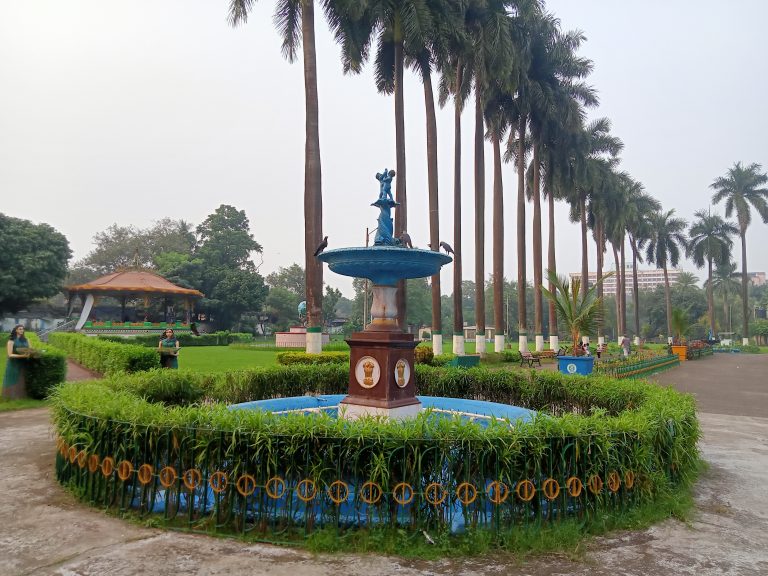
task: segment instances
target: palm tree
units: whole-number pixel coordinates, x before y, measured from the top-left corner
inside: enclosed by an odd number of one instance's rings
[[[672,309],[668,272],[668,266],[677,267],[679,262],[681,251],[687,244],[684,232],[687,227],[687,223],[684,219],[674,217],[674,209],[667,212],[658,212],[650,218],[651,231],[646,250],[646,258],[649,263],[654,263],[663,269],[665,285],[665,295],[668,339],[672,332],[671,313]]]
[[[319,353],[322,347],[322,317],[323,271],[322,265],[313,255],[323,236],[322,225],[322,204],[321,165],[319,139],[319,111],[317,85],[317,67],[314,19],[314,0],[280,0],[277,4],[275,18],[278,29],[283,39],[282,51],[290,63],[296,61],[298,48],[301,43],[304,66],[305,96],[305,177],[304,185],[305,249],[305,264],[308,337],[306,341],[306,352]],[[230,0],[228,20],[232,26],[247,22],[248,15],[256,0]],[[329,13],[333,13],[333,4],[327,0],[323,0],[322,4]]]
[[[706,284],[711,284],[713,292],[723,298],[723,325],[729,332],[732,331],[730,300],[732,296],[738,293],[741,284],[736,279],[739,275],[736,271],[738,266],[734,263],[729,261],[724,263],[716,263],[714,273],[710,282]]]
[[[716,204],[725,200],[725,218],[730,218],[735,211],[741,240],[742,262],[742,312],[743,318],[742,341],[745,346],[749,343],[748,279],[746,244],[746,232],[751,222],[751,213],[750,206],[756,210],[764,222],[768,224],[768,176],[761,172],[761,165],[754,163],[744,168],[738,161],[733,167],[729,169],[727,175],[716,179],[710,186],[715,191],[712,201]]]
[[[644,192],[642,184],[638,183],[629,196],[625,208],[625,213],[628,236],[632,255],[632,276],[633,286],[632,290],[634,307],[634,322],[636,339],[640,333],[639,288],[637,269],[638,261],[642,262],[641,249],[650,236],[649,216],[661,210],[661,204],[655,199]]]
[[[718,214],[712,215],[707,211],[699,210],[694,215],[698,220],[693,223],[689,231],[689,241],[686,251],[687,257],[691,258],[696,266],[700,268],[707,264],[707,296],[708,312],[711,334],[715,335],[714,300],[712,285],[713,262],[720,264],[727,262],[730,258],[731,251],[733,244],[731,237],[740,231],[732,224],[724,220]]]

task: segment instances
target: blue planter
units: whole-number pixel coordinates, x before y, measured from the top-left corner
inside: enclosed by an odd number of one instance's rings
[[[594,356],[560,356],[558,359],[558,368],[561,373],[571,375],[575,374],[584,375],[588,375],[592,373],[594,364]]]

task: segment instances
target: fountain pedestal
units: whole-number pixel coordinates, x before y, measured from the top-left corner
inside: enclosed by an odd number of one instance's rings
[[[396,420],[413,416],[421,410],[421,402],[415,397],[414,350],[418,343],[414,339],[413,335],[400,332],[365,331],[353,333],[347,341],[350,347],[350,366],[349,393],[341,402],[346,417],[355,418],[365,415],[385,416]]]

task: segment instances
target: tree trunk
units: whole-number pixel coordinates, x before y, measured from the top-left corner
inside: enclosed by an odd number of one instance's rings
[[[427,70],[423,77],[426,117],[428,182],[430,241],[430,245],[434,251],[439,251],[439,210],[438,177],[437,136],[436,117],[433,90],[429,70]],[[432,312],[431,329],[433,334],[441,334],[442,330],[441,317],[441,298],[440,271],[431,277],[431,290]]]
[[[455,101],[454,118],[454,198],[453,209],[454,235],[453,240],[454,258],[453,291],[454,321],[453,331],[455,336],[463,336],[462,284],[462,261],[461,256],[462,252],[461,191],[461,113],[460,90],[463,74],[462,64],[458,61],[457,70],[456,91],[454,97]]]
[[[518,156],[517,160],[518,184],[517,207],[517,249],[518,269],[517,273],[518,293],[518,327],[521,344],[524,339],[527,344],[527,327],[526,292],[527,288],[526,273],[526,247],[525,243],[526,237],[525,230],[526,226],[525,221],[525,144],[526,120],[525,116],[521,114],[518,124]]]
[[[587,293],[589,276],[588,273],[588,230],[586,216],[586,199],[580,196],[579,203],[579,207],[581,227],[582,252],[581,273],[582,278],[581,293],[582,297],[585,297]]]
[[[557,274],[555,247],[555,214],[554,195],[550,189],[548,200],[548,218],[549,222],[548,239],[548,270]],[[549,329],[550,339],[554,336],[558,336],[558,331],[557,318],[554,301],[548,300],[548,307]],[[555,285],[549,282],[549,290],[553,295],[555,292]]]
[[[633,258],[633,293],[634,313],[635,331],[636,335],[640,336],[640,324],[639,301],[639,287],[637,271],[637,256],[638,252],[634,238],[630,236],[630,242]]]
[[[322,264],[314,256],[314,251],[323,238],[322,223],[322,205],[321,166],[319,136],[319,112],[313,1],[305,0],[302,7],[302,38],[305,93],[305,171],[304,194],[305,232],[305,274],[308,330],[313,334],[322,330],[322,301],[323,271]],[[311,338],[307,338],[307,352],[318,352],[317,343],[322,341],[320,337],[317,342],[310,343]]]
[[[404,125],[404,97],[403,80],[404,54],[402,25],[399,14],[396,14],[394,27],[395,89],[395,119],[396,141],[396,201],[400,204],[395,211],[394,227],[395,237],[399,238],[407,229],[406,161]],[[396,300],[398,312],[398,323],[402,331],[406,329],[406,281],[401,279],[398,283]]]
[[[666,310],[667,330],[667,334],[668,338],[672,335],[671,318],[671,295],[667,268],[665,263],[663,267],[663,271],[665,286],[665,298]]]
[[[534,331],[536,339],[536,349],[540,350],[540,342],[543,331],[543,298],[541,289],[543,281],[542,264],[543,253],[542,242],[541,219],[540,167],[539,158],[540,146],[538,141],[534,141],[533,152],[533,192],[532,196],[533,208],[533,255],[534,277]]]
[[[713,268],[711,255],[708,258],[708,270],[707,293],[707,299],[708,313],[710,324],[710,330],[713,339],[715,336],[714,304],[714,299],[712,285],[712,268]]]
[[[604,287],[601,281],[603,277],[604,258],[605,246],[605,236],[603,230],[602,218],[596,217],[595,222],[596,258],[596,269],[597,295],[601,302],[600,308],[601,312],[600,316],[602,316],[603,308],[602,300],[604,295]],[[603,322],[601,318],[597,323],[598,337],[602,336],[603,330]]]
[[[474,156],[475,212],[475,283],[476,287],[475,294],[476,338],[477,347],[476,352],[483,356],[486,352],[484,344],[485,332],[485,306],[484,239],[485,229],[484,225],[485,211],[485,181],[484,158],[484,122],[482,96],[476,82],[475,95],[475,123]]]
[[[503,267],[504,253],[504,229],[503,196],[502,165],[500,147],[500,135],[495,129],[492,134],[494,171],[493,198],[493,293],[494,299],[493,304],[495,333],[497,337],[504,334],[505,325],[504,320],[504,271]],[[495,352],[501,352],[497,348]]]
[[[617,337],[622,336],[621,315],[621,305],[620,292],[622,288],[621,284],[620,263],[618,250],[615,244],[611,243],[614,258],[614,262],[616,270],[615,281],[616,290],[615,294],[616,316],[616,323]]]
[[[742,343],[744,343],[744,339],[749,339],[749,322],[748,299],[748,282],[747,261],[746,240],[745,236],[746,230],[741,230],[742,264],[742,284],[741,288],[742,302],[742,312],[743,316],[742,321]]]
[[[626,335],[627,331],[626,320],[626,276],[624,236],[622,232],[619,254],[620,252],[620,261],[621,291],[617,293],[617,297],[620,297],[621,304],[620,308],[621,312],[621,319],[620,323],[621,327],[621,335]]]

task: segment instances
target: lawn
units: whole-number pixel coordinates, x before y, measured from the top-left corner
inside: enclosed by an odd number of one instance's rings
[[[271,350],[247,350],[218,346],[208,346],[204,347],[183,347],[179,354],[179,369],[200,372],[221,372],[277,365],[277,351]]]

